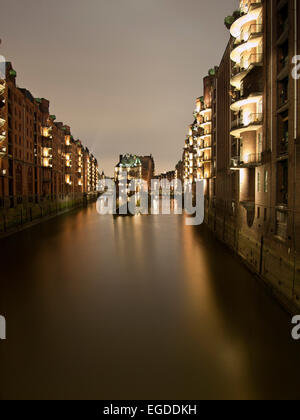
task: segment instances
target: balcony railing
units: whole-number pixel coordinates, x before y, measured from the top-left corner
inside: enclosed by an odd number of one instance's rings
[[[261,24],[251,24],[249,28],[241,31],[241,37],[240,35],[241,43],[249,41],[252,38],[262,34],[263,32],[263,25]]]
[[[255,113],[251,114],[246,118],[239,118],[233,121],[232,122],[231,126],[232,130],[238,129],[240,128],[247,127],[253,125],[259,125],[262,123],[263,119],[263,114],[261,114]]]
[[[247,14],[251,9],[254,6],[261,4],[261,0],[246,0],[241,7],[241,9],[240,9],[242,14]]]
[[[231,168],[242,168],[253,167],[258,166],[262,164],[262,153],[253,153],[255,154],[251,154],[247,155],[245,161],[241,160],[240,156],[235,157],[231,158]]]
[[[251,54],[248,58],[242,59],[241,64],[241,68],[245,70],[247,70],[253,65],[261,64],[263,60],[263,54],[261,53],[254,53],[256,54]]]
[[[1,146],[3,147],[0,147],[0,156],[2,156],[2,157],[6,155],[7,153],[7,148],[5,146]]]
[[[232,77],[233,77],[245,71],[249,70],[251,66],[254,66],[262,64],[263,60],[263,55],[262,53],[258,53],[256,54],[251,54],[248,58],[241,61],[241,66],[237,65],[232,68]]]

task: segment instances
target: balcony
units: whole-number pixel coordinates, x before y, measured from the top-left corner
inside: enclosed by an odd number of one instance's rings
[[[4,80],[0,80],[0,95],[2,95],[5,91],[5,85],[6,85]]]
[[[240,43],[237,47],[232,50],[230,57],[233,62],[237,63],[242,65],[243,60],[244,62],[243,56],[247,51],[251,52],[251,50],[256,49],[258,48],[261,43],[263,39],[263,35],[259,35],[255,37],[253,37],[246,42]]]
[[[256,23],[251,25],[250,26],[250,27],[246,29],[243,29],[241,32],[240,38],[237,40],[235,45],[237,46],[247,42],[250,41],[250,40],[260,36],[263,34],[263,30],[264,28],[262,24],[258,24]]]
[[[0,149],[0,157],[4,157],[7,153],[7,149],[6,146],[1,146]]]
[[[251,131],[255,131],[262,127],[263,121],[263,114],[251,114],[246,117],[242,118],[244,119],[239,118],[233,121],[232,120],[231,129],[231,135],[239,138],[242,133],[244,132]]]
[[[241,160],[240,156],[231,158],[231,170],[237,170],[247,168],[254,168],[259,166],[262,165],[262,153],[250,154],[246,156],[245,161]]]
[[[212,112],[212,110],[211,106],[208,106],[206,105],[205,104],[204,109],[203,109],[198,113],[203,116],[204,115],[207,113]]]
[[[7,132],[3,131],[1,132],[0,133],[0,143],[4,141],[6,138],[6,133]]]
[[[49,156],[47,157],[43,157],[42,160],[42,166],[45,168],[52,168],[52,155],[51,157]]]
[[[197,151],[202,151],[200,152],[204,151],[209,150],[212,148],[207,142],[207,144],[201,145],[198,147],[197,146]]]
[[[231,35],[235,38],[239,38],[243,27],[246,23],[252,21],[256,21],[259,17],[262,11],[262,7],[261,0],[248,0],[250,1],[244,3],[244,5],[241,9],[241,12],[245,14],[242,16],[233,23],[230,29]]]
[[[252,94],[247,97],[244,97],[238,94],[234,97],[233,98],[233,102],[230,108],[234,112],[238,112],[242,108],[247,105],[256,104],[258,104],[263,98],[262,94],[256,94],[258,95]]]
[[[208,120],[203,120],[199,125],[199,127],[203,128],[203,129],[207,126],[212,124],[212,122],[211,118],[206,119]]]
[[[203,164],[211,163],[211,158],[205,157],[201,157],[203,158],[197,158],[197,163],[202,165]]]
[[[232,70],[231,85],[239,89],[241,88],[241,83],[245,77],[254,67],[261,66],[263,63],[263,54],[259,53],[255,53],[257,54],[252,54],[245,60],[240,64],[242,65],[235,65]]]
[[[198,137],[201,139],[202,140],[206,138],[211,136],[212,134],[211,130],[210,132],[205,133]]]

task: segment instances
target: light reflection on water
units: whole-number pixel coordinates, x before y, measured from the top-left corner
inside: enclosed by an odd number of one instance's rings
[[[142,399],[256,398],[295,397],[300,389],[299,345],[290,341],[290,320],[230,252],[215,240],[204,227],[187,227],[182,216],[148,216],[117,218],[100,216],[92,207],[51,221],[2,241],[3,273],[1,280],[0,312],[6,315],[8,326],[8,341],[0,344],[0,367],[1,371],[0,398],[75,398]]]

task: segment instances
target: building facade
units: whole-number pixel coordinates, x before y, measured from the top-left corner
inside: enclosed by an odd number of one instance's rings
[[[193,182],[197,179],[203,179],[207,182],[205,221],[218,237],[236,251],[254,271],[264,279],[281,301],[290,307],[300,307],[300,301],[300,161],[300,101],[299,72],[296,66],[300,60],[299,36],[300,8],[299,0],[241,0],[239,10],[224,20],[230,31],[230,39],[221,62],[211,83],[204,82],[204,96],[197,101],[195,114],[197,125],[205,131],[200,137],[200,146],[195,147],[197,128],[195,123],[190,128],[189,136],[185,143],[184,162],[184,182]],[[193,147],[197,158],[197,163],[193,155]]]
[[[217,67],[209,70],[208,74],[203,80],[203,96],[196,99],[196,107],[193,116],[195,121],[189,127],[188,135],[185,141],[185,145],[183,155],[183,181],[184,185],[194,185],[196,181],[203,180],[207,207],[211,195],[215,187],[216,163],[216,83],[218,71]]]
[[[147,182],[149,190],[151,187],[151,182],[154,177],[155,173],[155,164],[154,159],[152,155],[148,156],[141,156],[140,158],[142,166],[142,179]]]
[[[115,181],[118,182],[124,179],[122,174],[126,171],[128,183],[133,180],[139,181],[142,180],[146,182],[148,187],[149,192],[151,188],[151,180],[154,179],[155,169],[155,164],[154,159],[152,155],[148,156],[140,156],[129,154],[121,155],[118,163],[115,168]]]
[[[1,64],[2,71],[0,77],[0,194],[1,208],[6,209],[13,208],[19,205],[27,205],[31,203],[38,203],[46,199],[51,200],[63,199],[67,196],[93,192],[97,191],[98,175],[98,164],[93,155],[87,154],[90,165],[86,168],[84,164],[84,149],[81,142],[72,137],[70,127],[56,121],[56,117],[49,112],[49,103],[46,99],[36,98],[27,90],[19,88],[16,83],[17,74],[10,63]],[[89,171],[87,175],[84,170]]]

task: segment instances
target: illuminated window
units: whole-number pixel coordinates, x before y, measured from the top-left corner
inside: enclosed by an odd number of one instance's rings
[[[264,175],[264,192],[267,193],[268,193],[268,170],[265,170]]]
[[[257,192],[259,193],[261,190],[261,181],[260,172],[257,172]]]

